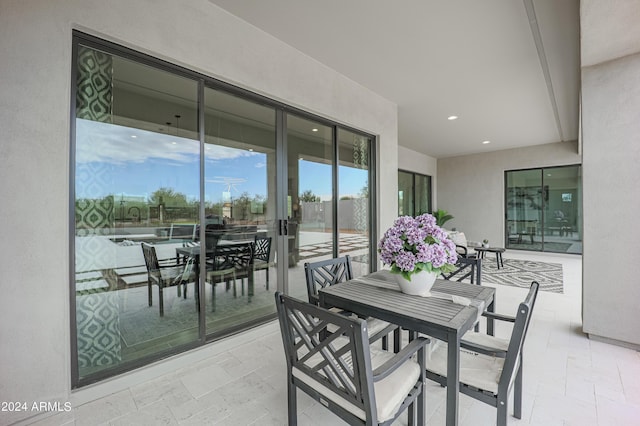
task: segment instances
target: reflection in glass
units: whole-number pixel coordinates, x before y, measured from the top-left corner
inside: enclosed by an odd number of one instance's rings
[[[432,212],[431,197],[431,176],[424,175],[416,173],[399,170],[398,173],[398,216],[408,215],[411,216],[417,216],[421,214]]]
[[[288,242],[289,256],[288,260],[289,294],[306,300],[307,296],[303,264],[307,262],[312,262],[333,257],[334,244],[333,229],[333,128],[293,115],[287,115],[287,142],[288,148],[287,157],[288,179]]]
[[[580,165],[506,172],[506,203],[507,218],[506,227],[508,248],[554,252],[582,253],[581,230],[581,196]]]
[[[206,331],[208,336],[227,334],[251,322],[275,312],[273,294],[277,290],[276,251],[276,165],[275,110],[237,97],[221,91],[205,88],[205,236],[207,256],[205,291],[206,299]],[[253,259],[248,257],[247,245],[254,245]]]
[[[398,171],[398,216],[410,215],[414,216],[413,183],[413,173],[402,171]]]
[[[84,46],[79,46],[77,62],[75,141],[75,290],[78,372],[79,379],[151,355],[165,352],[198,339],[198,312],[194,296],[194,282],[188,270],[176,264],[176,248],[194,240],[194,231],[198,225],[199,193],[199,143],[197,139],[197,83],[193,81]],[[160,309],[160,285],[149,285],[147,268],[141,245],[142,241],[151,244],[160,263],[176,265],[162,290],[163,310]]]
[[[371,139],[339,128],[338,133],[338,144],[339,176],[338,231],[339,235],[338,242],[340,256],[348,254],[351,258],[354,276],[361,276],[370,272],[370,230],[371,220],[369,195],[370,181],[370,159]]]

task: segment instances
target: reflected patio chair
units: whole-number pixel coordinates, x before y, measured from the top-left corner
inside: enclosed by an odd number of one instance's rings
[[[271,248],[272,237],[255,235],[254,240],[255,248],[253,266],[253,270],[265,270],[266,288],[269,291],[269,269],[273,262],[273,258]]]
[[[425,370],[424,358],[425,346],[430,340],[421,337],[414,340],[397,354],[370,348],[366,330],[366,322],[361,319],[340,314],[275,292],[275,296],[278,315],[287,364],[288,410],[288,425],[297,425],[297,389],[303,391],[350,425],[391,425],[406,409],[409,414],[409,425],[414,423],[414,403],[418,401],[418,423],[425,424],[424,374]]]
[[[352,267],[349,254],[342,257],[320,261],[305,263],[305,274],[309,304],[319,305],[318,291],[322,288],[343,282],[353,279]],[[368,332],[372,343],[382,337],[382,346],[385,351],[388,347],[388,335],[392,332],[396,331],[396,353],[399,349],[399,327],[379,319],[370,317],[366,319],[368,326]]]
[[[165,287],[177,286],[178,296],[180,296],[180,286],[186,286],[187,283],[195,281],[194,261],[190,258],[185,263],[179,263],[174,259],[158,260],[155,248],[154,246],[143,242],[141,245],[147,270],[148,292],[148,304],[152,307],[152,285],[158,285],[159,307],[160,316],[164,316],[164,302],[163,291]],[[186,295],[186,287],[185,288],[185,297]]]
[[[463,336],[464,343],[461,342],[460,365],[460,392],[480,401],[497,408],[497,426],[506,426],[507,422],[508,404],[509,395],[513,390],[514,398],[514,417],[520,419],[522,414],[523,348],[538,290],[538,282],[533,282],[525,299],[519,306],[515,317],[510,319],[514,324],[510,340],[501,340],[494,337],[468,333]],[[437,341],[430,353],[427,360],[426,373],[427,378],[436,382],[442,386],[446,386],[447,360],[447,343]],[[492,314],[497,319],[502,319],[500,315]]]
[[[235,295],[235,290],[236,270],[233,261],[228,255],[228,250],[225,249],[217,244],[218,240],[216,239],[211,241],[207,239],[206,273],[206,281],[211,285],[212,293],[212,312],[215,312],[216,306],[216,284],[223,282],[228,286],[229,281],[233,279],[234,287],[234,297]]]

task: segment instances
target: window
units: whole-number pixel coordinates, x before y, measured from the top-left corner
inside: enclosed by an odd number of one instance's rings
[[[572,253],[582,253],[581,229],[582,225],[581,192],[581,165],[510,171],[505,172],[506,220],[505,224],[506,248],[551,252]]]
[[[74,31],[73,50],[71,172],[70,208],[74,225],[71,233],[72,386],[82,386],[274,319],[274,291],[304,292],[304,260],[349,253],[359,273],[370,272],[375,254],[372,231],[372,151],[373,137],[190,71]]]
[[[406,171],[398,170],[398,216],[404,215],[417,216],[421,214],[432,212],[432,199],[431,176]]]

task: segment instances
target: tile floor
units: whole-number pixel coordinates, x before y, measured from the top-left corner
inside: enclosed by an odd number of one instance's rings
[[[272,323],[117,379],[73,393],[71,402],[74,408],[70,412],[39,420],[37,425],[227,425],[286,425],[285,363],[277,323]],[[640,352],[590,340],[581,331],[581,257],[572,255],[537,254],[511,251],[505,254],[505,263],[510,257],[562,263],[564,267],[564,294],[540,292],[525,348],[524,411],[522,420],[509,417],[509,424],[550,426],[557,425],[640,425]],[[343,423],[325,408],[299,392],[298,419],[301,425],[338,425]],[[461,395],[459,417],[461,425],[495,425],[495,409]],[[443,425],[445,420],[445,389],[427,382],[428,425]],[[498,312],[511,313],[524,297],[526,290],[497,285]],[[509,329],[498,327],[496,334],[505,335]],[[395,423],[407,424],[405,415]]]

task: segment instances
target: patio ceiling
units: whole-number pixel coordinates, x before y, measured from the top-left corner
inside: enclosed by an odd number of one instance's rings
[[[576,140],[578,136],[578,115],[580,62],[579,0],[471,1],[405,0],[401,2],[361,0],[340,1],[282,0],[257,1],[245,0],[209,0],[215,4],[397,104],[399,116],[399,144],[406,147],[438,158],[548,143]],[[459,116],[457,120],[447,120],[452,115]]]

